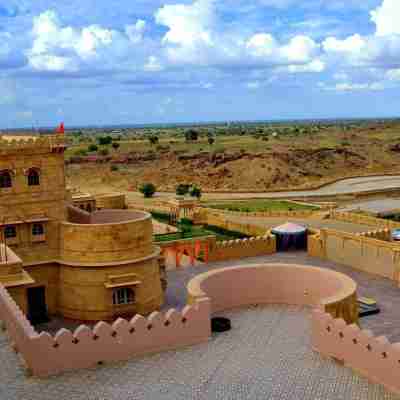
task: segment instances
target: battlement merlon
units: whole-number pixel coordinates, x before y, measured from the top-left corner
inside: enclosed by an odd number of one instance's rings
[[[67,146],[67,138],[63,135],[53,135],[39,136],[23,136],[20,137],[16,136],[0,136],[0,154],[4,155],[11,154],[16,152],[20,153],[26,151],[37,153],[45,152],[46,153],[64,153]]]

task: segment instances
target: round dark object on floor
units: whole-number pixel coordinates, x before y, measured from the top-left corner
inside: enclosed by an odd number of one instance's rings
[[[219,317],[215,317],[211,319],[211,326],[212,332],[216,332],[220,333],[221,332],[225,332],[231,330],[231,321],[227,318]]]

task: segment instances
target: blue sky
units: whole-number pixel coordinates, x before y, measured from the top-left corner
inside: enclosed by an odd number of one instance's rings
[[[300,118],[396,116],[400,108],[400,0],[394,0],[187,0],[0,0],[0,127],[51,126],[64,119],[67,125],[143,123]]]

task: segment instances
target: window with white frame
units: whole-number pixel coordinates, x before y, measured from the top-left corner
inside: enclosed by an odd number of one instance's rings
[[[130,288],[118,288],[120,289],[115,289],[113,292],[113,304],[115,305],[119,305],[130,304],[134,303],[135,298],[135,294],[133,290]]]

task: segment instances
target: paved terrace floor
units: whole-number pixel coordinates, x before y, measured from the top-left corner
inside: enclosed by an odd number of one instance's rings
[[[273,255],[243,259],[239,260],[215,263],[171,271],[168,272],[169,285],[167,291],[167,296],[165,309],[172,307],[180,308],[186,304],[186,285],[192,278],[200,273],[219,268],[242,265],[273,263],[287,263],[303,265],[307,265],[331,269],[345,274],[354,279],[358,286],[358,292],[359,296],[371,297],[377,300],[381,309],[381,313],[377,315],[367,317],[360,320],[361,327],[367,329],[371,329],[376,336],[385,335],[392,343],[396,342],[400,342],[400,290],[393,281],[360,271],[328,261],[322,260],[308,256],[306,252],[290,252],[286,253],[277,253]]]
[[[309,312],[302,307],[270,306],[266,307],[255,307],[224,313],[232,322],[233,330],[223,334],[214,335],[209,342],[177,351],[166,352],[125,362],[108,365],[94,369],[77,371],[46,379],[26,378],[20,366],[17,355],[12,352],[4,334],[0,333],[0,399],[9,400],[129,400],[274,400],[400,400],[399,396],[389,393],[380,385],[373,384],[332,360],[323,358],[311,349],[309,329]]]
[[[344,367],[312,351],[310,342],[309,311],[301,307],[292,307],[272,305],[247,308],[223,313],[232,320],[233,328],[230,332],[216,335],[207,343],[176,351],[166,352],[121,363],[110,364],[94,369],[71,372],[47,379],[27,378],[16,354],[12,351],[4,333],[0,331],[0,400],[62,400],[66,399],[103,400],[115,399],[128,400],[200,400],[213,399],[314,400],[400,400],[400,396],[388,393],[382,386],[373,384]],[[386,334],[392,339],[400,340],[399,318],[397,314],[400,304],[400,292],[391,281],[352,270],[346,267],[308,257],[306,253],[295,252],[221,263],[169,272],[170,283],[167,294],[167,305],[181,307],[185,301],[186,295],[185,285],[191,277],[207,270],[233,265],[274,262],[293,263],[319,266],[345,272],[358,282],[361,294],[376,297],[383,310],[382,314],[364,319],[361,326],[373,329],[376,334]]]

